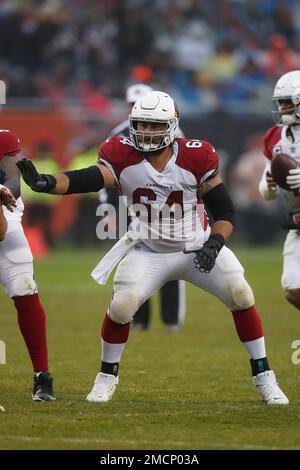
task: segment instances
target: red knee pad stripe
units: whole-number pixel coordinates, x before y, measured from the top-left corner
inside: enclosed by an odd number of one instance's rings
[[[242,342],[246,342],[255,340],[264,336],[262,324],[261,319],[255,307],[255,306],[249,308],[244,310],[232,311],[233,317],[238,335]]]
[[[126,343],[129,335],[130,323],[122,324],[117,323],[110,319],[110,317],[106,314],[103,321],[102,325],[101,334],[102,339],[108,343],[117,344],[122,343]]]

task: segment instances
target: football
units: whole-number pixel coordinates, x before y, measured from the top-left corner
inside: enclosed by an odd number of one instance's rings
[[[286,182],[286,178],[288,175],[290,169],[298,168],[298,164],[295,159],[288,155],[283,153],[279,153],[272,159],[271,166],[271,173],[273,178],[278,186],[286,190],[292,191]]]

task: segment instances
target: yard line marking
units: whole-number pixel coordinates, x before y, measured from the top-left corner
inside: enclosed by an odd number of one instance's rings
[[[117,442],[117,440],[108,439],[90,438],[72,438],[60,437],[56,436],[50,437],[48,436],[44,438],[31,436],[17,436],[8,435],[4,436],[0,436],[4,440],[16,440],[25,441],[41,442],[47,440],[56,440],[60,442],[73,443],[71,442],[78,443],[89,443],[93,442],[98,443],[108,443]],[[129,444],[148,444],[148,440],[143,441],[141,440],[123,440],[122,438],[122,443]],[[188,445],[189,441],[163,441],[173,445]]]
[[[59,437],[57,436],[41,438],[42,437],[24,436],[16,436],[8,435],[6,436],[0,436],[3,440],[17,440],[27,442],[42,442],[46,440],[53,440],[65,443],[82,443],[111,444],[119,441],[110,439],[88,438],[73,438]],[[238,442],[236,446],[228,446],[228,443],[220,442],[215,442],[213,446],[208,447],[204,447],[199,450],[207,450],[224,449],[228,450],[233,449],[247,449],[258,450],[262,449],[271,450],[276,450],[280,449],[287,450],[299,450],[300,447],[284,447],[256,445],[242,444],[238,444]],[[164,441],[165,446],[188,446],[189,441]],[[131,445],[142,444],[149,444],[148,439],[147,441],[139,440],[122,440],[122,443]]]

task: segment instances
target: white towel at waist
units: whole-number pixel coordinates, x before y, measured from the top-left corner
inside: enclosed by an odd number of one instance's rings
[[[131,248],[137,244],[141,240],[135,233],[131,232],[127,232],[111,249],[100,261],[92,272],[91,275],[96,282],[101,285],[105,285],[109,276],[114,268],[121,260]]]

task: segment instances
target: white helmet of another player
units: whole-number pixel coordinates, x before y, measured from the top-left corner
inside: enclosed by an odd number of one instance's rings
[[[277,81],[272,98],[275,108],[272,113],[275,119],[276,123],[281,123],[289,126],[295,124],[300,124],[300,70],[294,70],[296,71],[289,72],[284,75]]]
[[[145,152],[150,152],[159,150],[173,143],[178,125],[178,112],[177,107],[174,101],[167,93],[159,91],[153,91],[138,99],[135,103],[129,116],[129,129],[130,137],[136,149]]]
[[[126,100],[128,104],[132,104],[132,105],[140,98],[151,91],[153,91],[153,89],[151,86],[141,83],[137,84],[135,84],[128,87],[126,91]]]

